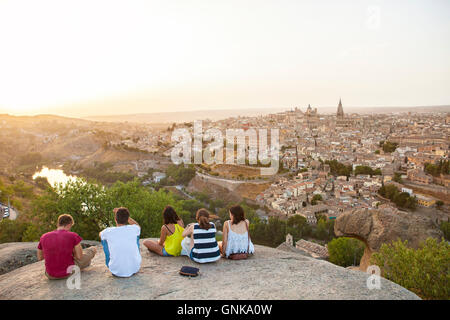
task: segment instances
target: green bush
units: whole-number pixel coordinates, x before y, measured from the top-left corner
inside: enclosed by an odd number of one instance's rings
[[[440,242],[433,238],[429,238],[417,249],[407,247],[407,241],[403,242],[399,240],[390,244],[383,244],[378,253],[373,254],[371,262],[377,265],[382,269],[382,273],[384,277],[402,286],[415,293],[424,299],[450,299],[450,244],[443,239]]]
[[[450,222],[448,221],[444,221],[440,223],[440,228],[444,235],[444,238],[448,241],[450,241]]]
[[[345,165],[341,163],[336,160],[326,160],[324,163],[329,165],[331,174],[337,176],[345,176],[349,177],[351,175],[352,171],[352,166],[350,165]]]
[[[25,230],[22,236],[22,241],[25,242],[32,242],[39,241],[41,235],[36,225],[32,225],[30,224]]]
[[[432,164],[434,163],[424,163],[424,170],[425,172],[434,176],[438,176],[441,174],[450,174],[450,160],[446,160],[444,161],[441,159],[438,163]]]
[[[359,264],[364,252],[364,243],[356,239],[344,237],[340,237],[332,240],[328,243],[329,261],[339,266],[346,267]]]
[[[170,164],[166,170],[167,178],[162,180],[164,180],[164,184],[170,183],[187,185],[194,177],[196,172],[195,168],[192,164],[190,165],[185,166],[182,164],[178,165]],[[160,182],[163,183],[163,181]]]
[[[25,231],[29,226],[31,224],[23,222],[14,220],[7,219],[3,219],[0,223],[0,243],[11,242],[19,242],[23,241],[22,236]]]
[[[379,168],[374,170],[369,166],[356,166],[354,173],[356,175],[360,175],[360,174],[373,176],[374,175],[382,175],[382,173],[380,169]]]
[[[401,208],[406,208],[410,209],[415,210],[417,203],[417,201],[415,197],[411,197],[408,193],[404,192],[400,192],[396,186],[392,184],[388,184],[390,185],[383,185],[378,191],[378,192],[381,196],[389,199],[396,204],[396,206],[400,207]]]
[[[389,141],[385,141],[382,145],[380,142],[380,145],[385,153],[391,153],[395,151],[398,146],[398,143],[393,143]]]

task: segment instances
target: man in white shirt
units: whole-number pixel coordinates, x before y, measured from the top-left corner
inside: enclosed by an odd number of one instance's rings
[[[118,277],[129,277],[138,272],[140,268],[141,262],[140,248],[139,246],[140,226],[130,216],[128,209],[123,207],[114,209],[115,219],[117,227],[109,227],[99,233],[105,254],[106,264],[112,274]]]

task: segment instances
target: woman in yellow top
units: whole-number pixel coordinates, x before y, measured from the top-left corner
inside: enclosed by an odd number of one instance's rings
[[[182,250],[181,243],[183,239],[182,234],[184,230],[184,225],[183,220],[179,218],[174,209],[170,206],[166,206],[163,212],[164,225],[161,228],[161,233],[160,238],[158,242],[153,240],[145,240],[143,243],[149,250],[162,256],[179,256]]]

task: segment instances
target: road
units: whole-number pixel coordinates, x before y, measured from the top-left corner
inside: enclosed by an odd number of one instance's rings
[[[18,216],[19,213],[13,208],[10,208],[9,213],[10,211],[10,214],[9,219],[12,220],[16,220]],[[0,216],[0,222],[3,218],[3,213],[1,218]]]
[[[10,215],[9,219],[12,220],[13,220],[17,219],[18,215],[18,212],[12,208],[10,208]]]

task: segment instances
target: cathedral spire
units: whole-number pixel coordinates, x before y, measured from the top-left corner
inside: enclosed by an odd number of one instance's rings
[[[337,111],[337,118],[344,118],[344,114],[342,105],[341,98],[340,98]]]

